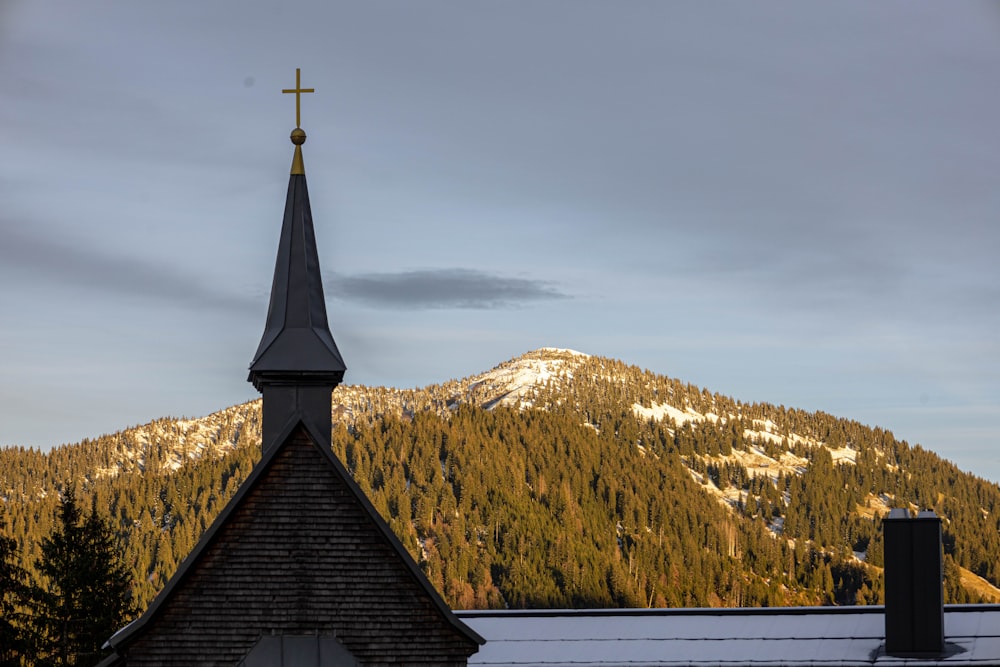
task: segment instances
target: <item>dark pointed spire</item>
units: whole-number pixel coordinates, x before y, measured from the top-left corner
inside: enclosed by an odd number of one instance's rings
[[[301,148],[307,136],[298,126],[290,135],[295,148],[265,329],[251,366],[248,379],[264,397],[263,437],[265,451],[272,443],[268,440],[281,431],[289,419],[296,418],[311,422],[319,433],[330,433],[330,391],[342,381],[346,368],[329,328]],[[297,81],[295,93],[312,92],[299,87],[297,69]]]
[[[306,134],[298,129],[291,135],[297,151],[290,177],[265,330],[251,365],[249,381],[259,390],[268,375],[293,373],[328,374],[339,383],[346,367],[329,329],[311,211],[304,169],[295,170],[302,163],[300,146]]]

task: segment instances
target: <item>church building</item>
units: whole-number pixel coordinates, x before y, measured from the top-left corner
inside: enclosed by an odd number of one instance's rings
[[[346,368],[329,328],[302,154],[306,134],[299,126],[299,95],[313,90],[301,88],[297,70],[295,93],[298,123],[291,135],[294,151],[265,330],[250,367],[249,380],[263,394],[262,459],[144,614],[108,640],[113,653],[101,666],[227,665],[247,667],[319,667],[357,665],[463,665],[485,640],[454,615],[331,450],[331,391],[341,382]]]

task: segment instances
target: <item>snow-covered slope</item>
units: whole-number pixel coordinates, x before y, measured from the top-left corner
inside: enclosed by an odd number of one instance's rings
[[[337,388],[332,397],[333,423],[352,424],[388,415],[406,418],[419,410],[428,410],[445,417],[461,402],[490,409],[499,405],[521,408],[531,407],[533,391],[553,380],[571,382],[574,368],[589,356],[576,351],[554,348],[542,348],[502,363],[488,371],[462,379],[418,389],[401,389],[347,384]],[[260,434],[260,399],[197,418],[162,418],[146,424],[128,428],[111,436],[117,442],[110,464],[96,469],[92,474],[97,477],[144,471],[151,464],[161,469],[176,470],[186,463],[207,456],[220,456],[238,446],[259,444]]]
[[[332,396],[333,423],[356,424],[388,415],[406,418],[423,409],[445,417],[460,404],[470,404],[489,409],[499,406],[527,409],[534,407],[538,391],[545,389],[550,395],[568,391],[584,362],[598,359],[574,350],[547,347],[532,351],[504,362],[485,372],[421,389],[403,389],[346,385],[337,388]],[[162,419],[115,433],[117,455],[111,464],[93,471],[97,477],[147,469],[151,462],[160,468],[176,470],[186,462],[205,456],[219,456],[236,447],[258,443],[260,435],[260,400],[255,400],[194,419]],[[770,457],[763,448],[764,443],[821,446],[817,440],[794,432],[781,432],[777,425],[766,419],[755,419],[743,433],[744,439],[753,446],[718,459],[740,464],[752,475],[776,478],[779,473],[802,474],[808,461],[787,451]],[[706,422],[725,423],[736,415],[720,415],[710,410],[700,412],[682,398],[668,395],[664,401],[633,402],[631,409],[637,417],[669,422],[672,427]],[[853,463],[858,452],[848,447],[829,450],[836,463]],[[602,363],[599,379],[619,388],[626,381]]]

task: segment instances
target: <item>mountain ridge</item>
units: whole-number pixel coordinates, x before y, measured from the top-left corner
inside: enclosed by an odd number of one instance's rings
[[[879,601],[879,517],[891,507],[934,508],[944,517],[952,599],[999,599],[997,562],[1000,551],[1000,487],[963,472],[940,457],[895,439],[890,432],[828,415],[761,403],[747,403],[615,360],[558,348],[541,348],[500,363],[488,371],[412,390],[344,384],[333,393],[334,449],[452,604],[480,606],[566,602],[698,604],[870,602]],[[12,527],[30,559],[55,492],[68,480],[110,508],[135,564],[140,599],[151,597],[259,457],[260,403],[257,399],[194,419],[161,419],[48,452],[13,448],[0,449],[0,498],[13,518]],[[674,595],[670,585],[669,522],[652,486],[671,491],[712,518],[708,525],[688,517],[706,545],[722,540],[722,559],[700,564],[724,579],[714,586]],[[516,511],[522,518],[507,527],[524,543],[569,550],[558,565],[535,563],[520,575],[497,517]],[[594,533],[591,544],[558,546],[559,521],[569,516]],[[483,451],[521,468],[521,480],[483,460]],[[580,573],[576,563],[599,560],[602,579]],[[755,571],[747,552],[750,545],[771,573]],[[475,552],[475,563],[451,565],[464,551]],[[681,535],[672,535],[674,549],[691,548]],[[616,535],[612,544],[600,536],[605,529]],[[480,449],[477,461],[466,448]],[[524,521],[537,527],[525,533]]]

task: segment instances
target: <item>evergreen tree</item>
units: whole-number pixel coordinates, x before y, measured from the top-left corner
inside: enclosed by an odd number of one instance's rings
[[[17,542],[3,533],[5,526],[0,516],[0,667],[16,667],[21,664],[21,657],[25,654],[26,645],[23,629],[19,622],[23,617],[23,609],[26,601],[27,587],[25,583],[26,574],[16,560]]]
[[[35,613],[33,620],[36,640],[36,665],[71,666],[83,667],[97,664],[102,657],[101,646],[133,613],[128,573],[118,555],[115,537],[95,506],[84,521],[72,489],[62,494],[59,512],[59,523],[51,535],[42,541],[42,557],[35,566],[46,582],[33,590]]]

